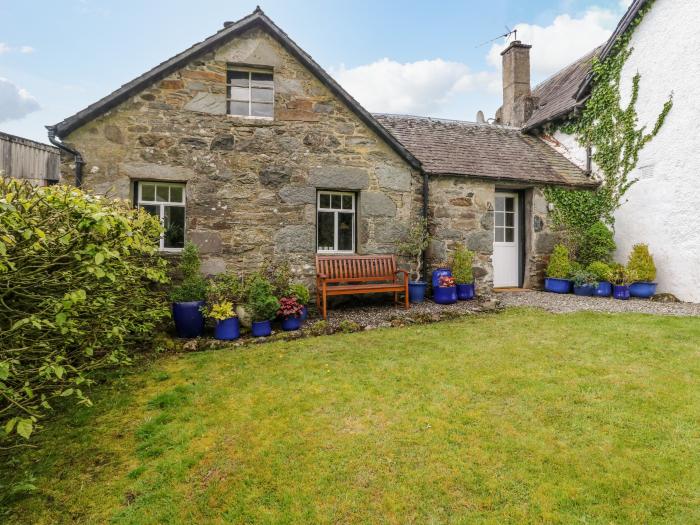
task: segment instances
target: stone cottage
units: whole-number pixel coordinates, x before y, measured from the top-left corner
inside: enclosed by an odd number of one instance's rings
[[[50,138],[65,152],[64,175],[98,193],[124,198],[162,218],[166,231],[159,245],[164,252],[178,252],[186,239],[201,247],[206,273],[255,268],[266,259],[287,259],[298,274],[313,276],[315,254],[394,253],[413,219],[427,215],[434,238],[427,255],[431,266],[446,260],[454,243],[460,240],[478,253],[476,276],[481,291],[497,286],[539,286],[545,259],[554,241],[542,188],[550,184],[575,188],[593,188],[597,184],[588,174],[540,140],[513,127],[415,117],[369,114],[258,8],[250,15],[234,23],[227,22],[216,34],[169,59],[76,114],[49,128]],[[523,48],[516,43],[504,52],[504,96],[512,99],[524,74],[526,55],[515,57]]]

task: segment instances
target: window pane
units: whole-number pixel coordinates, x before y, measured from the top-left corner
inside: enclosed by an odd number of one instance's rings
[[[320,202],[319,206],[322,208],[330,208],[330,195],[328,194],[320,194]]]
[[[342,209],[347,210],[351,210],[353,209],[353,205],[352,203],[353,199],[353,195],[343,195],[342,198]]]
[[[160,217],[159,206],[157,205],[140,205],[139,208],[143,209],[148,212],[148,213],[157,217]]]
[[[271,88],[273,81],[273,73],[257,73],[253,72],[251,75],[252,79],[252,85],[260,87],[267,87]]]
[[[242,71],[229,71],[228,74],[229,78],[229,82],[232,86],[245,87],[249,87],[249,73]]]
[[[498,211],[504,211],[505,206],[504,202],[505,198],[503,197],[498,197],[498,195],[495,199],[495,210]]]
[[[504,224],[504,214],[502,213],[495,213],[495,225],[498,226],[503,226]]]
[[[341,209],[341,195],[340,195],[334,194],[336,195],[332,195],[331,202],[331,208],[334,209]]]
[[[268,103],[251,103],[251,115],[261,117],[273,117],[273,105]]]
[[[514,220],[515,214],[513,213],[506,213],[505,216],[505,225],[511,227],[515,226],[514,225]]]
[[[147,201],[155,201],[155,186],[152,184],[141,184],[141,199]]]
[[[169,200],[169,187],[165,185],[157,185],[156,188],[156,201],[161,202],[168,202]]]
[[[353,233],[354,213],[338,213],[338,249],[341,250],[351,251],[353,248]]]
[[[183,248],[184,244],[185,214],[185,207],[165,206],[164,211],[164,226],[165,230],[164,237],[164,248]]]
[[[317,227],[318,249],[319,251],[328,250],[334,250],[334,213],[330,212],[318,212],[317,217]]]
[[[273,103],[273,92],[271,89],[257,88],[251,88],[251,97],[252,101],[257,102],[262,102]],[[231,98],[237,98],[232,96]]]
[[[506,197],[508,198],[505,198],[505,203],[506,211],[514,211],[514,198],[510,197]]]
[[[235,87],[230,88],[230,98],[237,101],[248,101],[250,94],[249,88]]]
[[[243,102],[229,101],[229,114],[235,115],[248,116],[249,114],[249,102]]]
[[[514,228],[506,228],[505,231],[505,241],[508,242],[514,242]]]
[[[495,229],[495,241],[498,242],[504,242],[504,233],[503,228],[498,227],[496,228]]]
[[[170,189],[170,202],[183,202],[183,187],[181,186],[171,186]]]

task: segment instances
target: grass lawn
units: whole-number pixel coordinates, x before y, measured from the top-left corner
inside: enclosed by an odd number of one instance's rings
[[[383,330],[168,357],[140,367],[93,392],[95,407],[74,409],[49,423],[37,442],[42,446],[0,472],[3,480],[33,478],[36,492],[13,501],[0,519],[10,523],[427,523],[700,523],[700,319],[587,313],[556,315],[524,309],[501,313],[430,325]]]

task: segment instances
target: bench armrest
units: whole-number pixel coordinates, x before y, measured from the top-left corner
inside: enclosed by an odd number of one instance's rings
[[[407,270],[402,269],[398,269],[395,271],[395,275],[396,274],[402,273],[404,275],[404,279],[407,280],[409,276],[409,274]]]

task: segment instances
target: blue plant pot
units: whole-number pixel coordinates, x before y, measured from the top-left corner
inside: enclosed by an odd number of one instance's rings
[[[203,334],[204,328],[204,317],[200,309],[204,306],[205,301],[193,301],[191,302],[178,302],[172,303],[172,315],[175,325],[178,337],[183,338],[194,338],[199,337]]]
[[[566,294],[571,293],[572,287],[572,282],[566,279],[552,278],[545,278],[545,291],[555,293]]]
[[[643,298],[650,298],[656,293],[657,283],[649,282],[634,282],[629,287],[629,292],[630,296],[634,297]]]
[[[300,316],[301,321],[305,321],[308,317],[308,311],[306,306],[303,306],[302,309],[301,314],[301,318]]]
[[[454,304],[457,300],[457,286],[449,287],[439,287],[439,286],[433,289],[433,299],[435,303],[442,304]]]
[[[252,322],[251,328],[251,332],[254,337],[265,337],[271,335],[272,331],[271,326],[271,320],[265,320],[263,321],[256,321]]]
[[[422,303],[425,299],[427,283],[420,281],[414,282],[409,282],[408,286],[409,292],[409,299],[410,303]]]
[[[214,334],[215,338],[219,340],[234,340],[240,338],[240,323],[237,317],[221,320],[216,322]]]
[[[466,284],[456,284],[457,296],[458,300],[469,300],[474,299],[475,295],[475,283],[470,283]]]
[[[297,330],[301,327],[302,321],[301,317],[288,316],[283,318],[282,323],[282,329],[285,331],[292,331]]]
[[[626,300],[630,297],[629,287],[625,285],[613,285],[613,296],[615,299]]]
[[[432,273],[432,288],[435,289],[439,287],[439,283],[440,277],[445,276],[452,276],[451,270],[448,268],[436,268]]]
[[[574,285],[573,288],[574,294],[578,296],[592,296],[596,294],[597,286],[595,285],[590,285],[578,286]]]
[[[601,281],[596,288],[595,295],[601,297],[609,297],[612,293],[612,283],[605,281]]]

